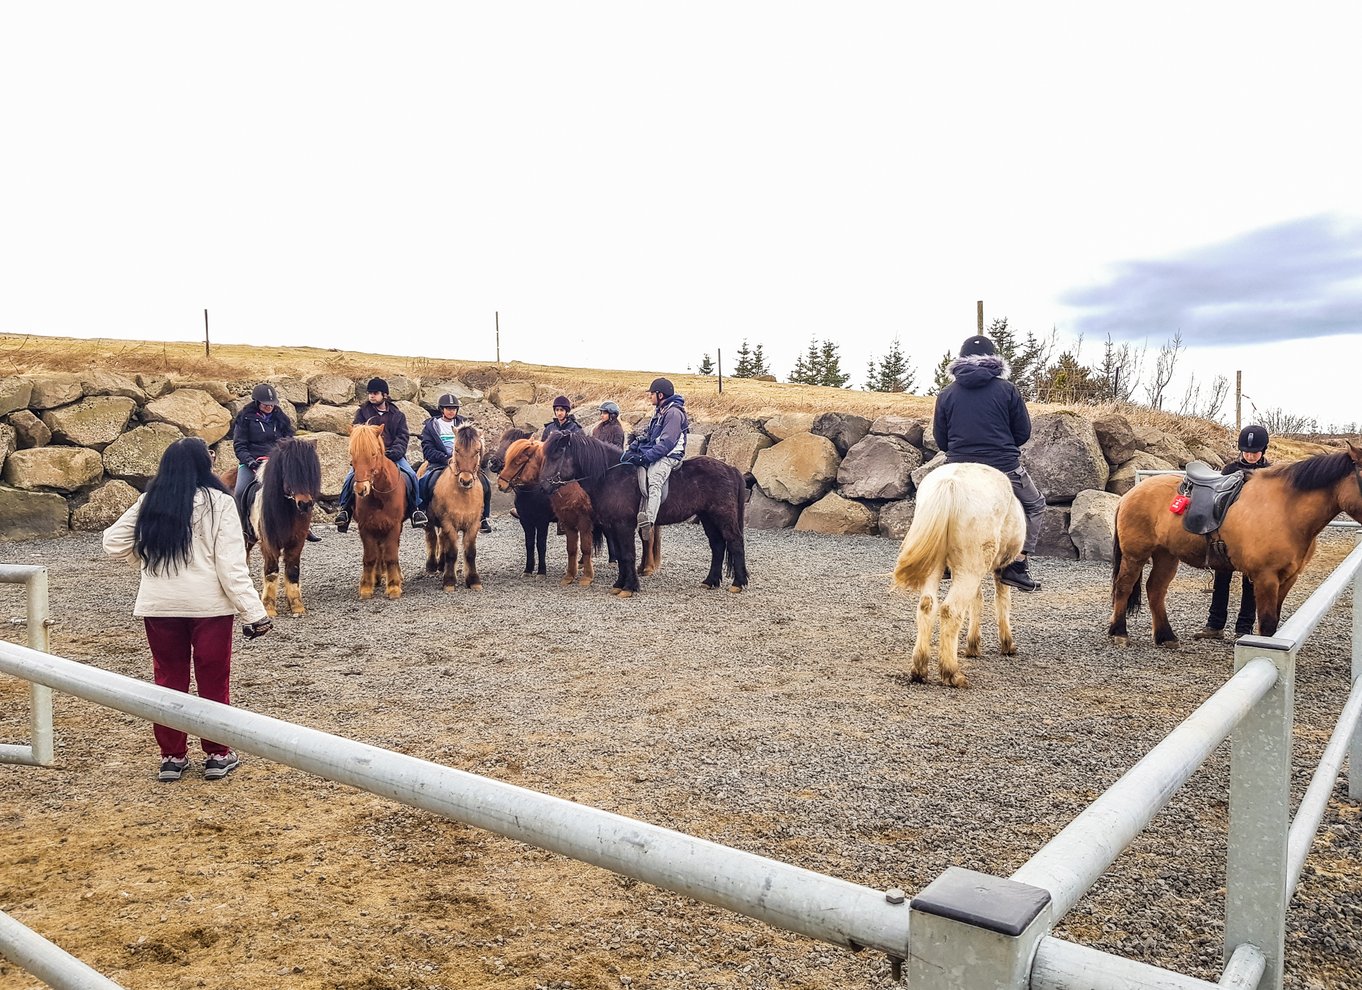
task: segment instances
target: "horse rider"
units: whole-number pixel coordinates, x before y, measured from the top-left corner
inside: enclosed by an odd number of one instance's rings
[[[663,488],[668,477],[683,460],[689,426],[683,396],[676,393],[672,382],[665,378],[657,378],[651,383],[648,395],[655,408],[655,413],[643,433],[634,437],[629,446],[622,454],[621,463],[638,466],[640,489],[644,496],[637,519],[640,536],[646,541],[650,540],[661,504]]]
[[[1248,473],[1271,466],[1265,455],[1270,439],[1267,429],[1254,423],[1243,428],[1238,439],[1239,458],[1222,467],[1222,475],[1229,475],[1237,471]],[[1223,638],[1223,631],[1227,621],[1232,571],[1215,570],[1212,596],[1207,622],[1202,630],[1194,634],[1194,638],[1200,640],[1218,640]],[[1241,575],[1242,584],[1240,605],[1235,625],[1236,637],[1252,634],[1256,621],[1256,600],[1253,584],[1246,575]]]
[[[417,483],[415,472],[407,460],[406,454],[410,435],[405,414],[390,401],[388,382],[375,376],[367,384],[367,401],[357,409],[352,425],[380,425],[383,429],[383,437],[386,456],[395,463],[399,470],[410,482],[414,491]],[[354,506],[354,471],[352,466],[343,481],[340,498],[340,509],[335,520],[337,532],[347,532]],[[429,520],[419,507],[411,513],[411,525],[415,528],[423,528]]]
[[[241,517],[244,532],[250,532],[245,502],[247,492],[252,482],[258,479],[265,463],[280,440],[295,436],[294,427],[280,406],[276,388],[270,383],[260,383],[253,389],[251,399],[237,415],[232,432],[233,448],[239,463],[233,495]],[[312,543],[321,539],[309,529],[307,539]]]
[[[605,401],[600,406],[600,420],[593,428],[591,434],[593,438],[597,439],[623,449],[625,445],[625,431],[619,421],[620,409],[617,403],[613,401]]]
[[[444,393],[438,399],[438,414],[430,417],[423,426],[420,438],[422,450],[427,467],[418,484],[418,510],[427,510],[438,478],[451,462],[457,430],[470,420],[460,414],[461,404],[459,398],[451,393]],[[489,520],[490,506],[490,482],[480,469],[479,474],[484,496],[484,503],[480,531],[489,534],[492,530]],[[414,514],[413,525],[417,525]]]
[[[1020,461],[1020,448],[1031,437],[1031,421],[1024,400],[1015,385],[1007,379],[1011,369],[989,337],[978,335],[965,339],[957,359],[948,367],[954,380],[937,395],[932,434],[939,450],[947,455],[947,463],[983,463],[1005,473],[1026,515],[1026,531],[1021,555],[997,573],[1001,583],[1023,591],[1039,591],[1040,583],[1029,573],[1028,558],[1035,549],[1046,502]]]
[[[545,425],[541,434],[541,441],[546,441],[556,432],[572,433],[577,432],[584,432],[582,427],[571,413],[572,403],[565,395],[560,395],[553,400],[553,412],[554,418]]]

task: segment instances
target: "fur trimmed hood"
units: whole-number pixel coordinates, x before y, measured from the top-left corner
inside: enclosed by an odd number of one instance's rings
[[[972,355],[955,359],[949,366],[949,372],[954,380],[964,388],[979,388],[996,378],[1010,379],[1011,370],[1009,363],[999,355]]]

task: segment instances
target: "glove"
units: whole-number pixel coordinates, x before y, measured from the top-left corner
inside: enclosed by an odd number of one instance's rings
[[[269,632],[273,627],[273,621],[267,617],[254,623],[244,624],[242,628],[242,633],[245,638],[250,639],[258,638]]]
[[[248,469],[257,474],[264,463],[264,458],[253,458],[247,465]]]
[[[630,465],[643,466],[644,460],[641,451],[632,448],[623,452],[621,459],[621,463]]]

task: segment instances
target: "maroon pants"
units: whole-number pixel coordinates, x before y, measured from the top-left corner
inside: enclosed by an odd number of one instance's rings
[[[153,658],[155,684],[188,694],[192,666],[201,698],[230,705],[230,668],[234,615],[203,617],[144,617],[145,630]],[[154,732],[162,757],[187,755],[187,733],[155,723]],[[230,752],[230,747],[204,739],[200,743],[207,756]]]

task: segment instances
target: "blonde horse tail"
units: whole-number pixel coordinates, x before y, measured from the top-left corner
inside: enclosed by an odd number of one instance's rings
[[[918,501],[915,515],[907,535],[894,572],[894,582],[897,587],[910,590],[922,587],[930,574],[944,566],[955,503],[960,494],[954,479],[944,479],[931,491],[928,499]]]

